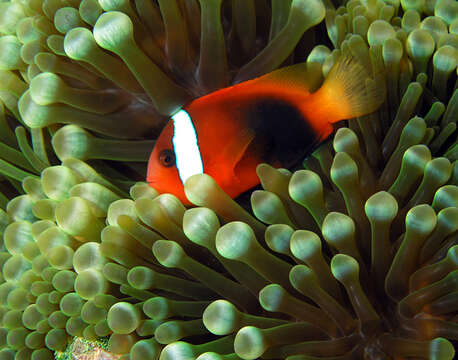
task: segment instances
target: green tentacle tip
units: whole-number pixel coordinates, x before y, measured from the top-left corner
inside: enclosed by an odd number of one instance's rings
[[[41,320],[40,316],[41,314],[37,312],[35,307],[28,309],[30,308],[26,308],[27,313],[24,319],[25,311],[21,312],[20,310],[14,310],[4,311],[3,319],[2,320],[4,328],[9,330],[17,328],[24,326],[31,329],[31,327],[36,325],[35,320]],[[26,322],[23,322],[25,318]]]
[[[257,244],[253,230],[246,224],[242,222],[232,222],[225,225],[218,230],[216,237],[216,247],[219,253],[226,258],[235,260],[240,259],[248,255],[249,252],[253,250]]]
[[[255,359],[259,357],[264,353],[268,346],[264,337],[262,333],[258,328],[252,326],[248,326],[239,330],[235,338],[234,343],[234,349],[237,354],[244,359]]]
[[[437,221],[437,217],[432,207],[428,205],[424,204],[413,207],[407,214],[405,220],[407,231],[410,230],[422,235],[427,235],[433,230],[436,225]]]
[[[2,4],[0,20],[0,27],[1,31],[7,34],[14,34],[17,26],[18,22],[25,17],[26,11],[23,5],[19,3],[11,2]]]
[[[316,276],[310,268],[305,265],[297,265],[292,268],[290,272],[289,277],[291,283],[294,287],[296,289],[302,293],[309,296],[313,296],[317,291],[321,291],[321,289]]]
[[[239,359],[238,356],[234,355],[230,357],[218,354],[219,353],[211,352],[206,352],[201,354],[195,359],[198,360],[223,360],[227,358],[228,359],[238,360]]]
[[[49,315],[48,320],[50,326],[56,329],[60,329],[65,328],[66,323],[69,317],[64,314],[59,310],[56,310]]]
[[[422,29],[416,29],[410,33],[407,39],[406,46],[408,54],[414,59],[418,58],[419,59],[429,58],[433,53],[435,45],[433,37],[426,30]]]
[[[132,334],[127,335],[123,334],[119,334],[113,333],[110,337],[108,343],[108,348],[109,352],[116,354],[124,354],[129,353],[130,350],[134,344],[136,339],[134,335]]]
[[[282,224],[274,224],[269,226],[266,230],[265,235],[265,240],[268,246],[273,250],[280,253],[289,255],[290,251],[290,243],[291,237],[294,231],[292,227],[288,225]]]
[[[162,344],[169,344],[192,335],[198,335],[209,334],[203,326],[201,319],[196,319],[194,320],[176,320],[168,321],[160,325],[156,328],[154,336],[157,341]]]
[[[12,348],[16,350],[18,350],[25,346],[25,339],[29,332],[30,331],[26,329],[21,327],[19,328],[13,329],[8,332],[7,339],[7,344]]]
[[[12,349],[8,348],[4,348],[0,350],[0,356],[2,359],[9,360],[14,360],[15,358],[15,351]]]
[[[51,329],[46,335],[45,340],[46,346],[50,349],[57,351],[61,351],[65,350],[65,349],[68,344],[68,337],[64,330],[60,329]]]
[[[323,187],[321,179],[317,174],[311,171],[307,170],[299,170],[293,174],[289,184],[289,192],[292,198],[297,202],[309,208],[310,205],[317,199],[323,196]]]
[[[293,0],[291,3],[291,13],[298,11],[304,14],[307,18],[307,26],[310,27],[315,25],[319,23],[324,19],[325,15],[325,8],[321,0],[313,0],[309,1],[305,0]]]
[[[225,300],[218,300],[211,303],[205,310],[202,317],[205,327],[211,332],[216,335],[226,335],[232,333],[236,328],[237,323],[240,319],[240,313],[233,304]]]
[[[102,253],[100,249],[100,243],[96,242],[87,242],[78,247],[78,248],[75,252],[73,263],[74,270],[78,273],[80,273],[86,270],[94,269],[97,270],[101,270],[108,260]]]
[[[216,214],[211,210],[207,208],[194,208],[185,211],[183,218],[183,230],[186,236],[193,242],[206,247],[213,246],[213,240],[220,226],[219,220]]]
[[[87,23],[93,26],[95,25],[96,21],[103,11],[98,1],[96,0],[82,0],[79,7],[79,10],[81,18]]]
[[[118,53],[128,49],[124,49],[125,41],[133,42],[133,24],[129,17],[124,13],[116,11],[110,11],[105,13],[104,13],[98,18],[93,31],[96,42],[102,47],[118,54]]]
[[[15,310],[23,310],[29,305],[29,301],[27,298],[27,294],[28,292],[24,289],[20,288],[16,288],[10,292],[9,293],[7,297],[7,304],[10,309]]]
[[[137,360],[150,359],[154,360],[158,359],[161,352],[161,347],[154,338],[147,340],[141,340],[135,343],[132,347],[130,351],[130,360]]]
[[[328,243],[335,247],[339,249],[347,245],[353,239],[355,232],[355,224],[353,220],[347,215],[335,212],[330,212],[326,217],[323,223],[322,230],[323,236]]]
[[[83,306],[81,310],[81,319],[89,324],[93,324],[95,325],[100,322],[105,321],[107,313],[107,312],[104,308],[100,307],[97,306],[94,300],[88,300]]]
[[[183,260],[186,256],[182,248],[177,242],[163,240],[159,240],[153,244],[153,253],[156,258],[163,266],[168,267],[177,267]]]
[[[281,308],[282,302],[286,292],[280,285],[276,284],[272,284],[265,287],[260,291],[259,296],[259,302],[263,308],[269,311],[277,311]]]
[[[177,321],[168,321],[158,326],[156,330],[154,335],[157,342],[161,344],[169,344],[183,337],[180,336],[180,329]]]
[[[458,7],[455,1],[451,0],[441,0],[443,1],[436,2],[436,4],[434,8],[434,15],[437,16],[443,20],[448,24],[450,25],[452,22],[456,20],[458,13]]]
[[[275,224],[279,223],[292,224],[287,214],[283,204],[280,198],[276,194],[272,193],[273,192],[257,190],[252,193],[251,197],[251,201],[253,212],[257,218],[264,222],[268,224]]]
[[[62,229],[69,234],[75,236],[83,236],[88,235],[88,240],[96,240],[98,237],[102,226],[96,219],[92,212],[88,203],[84,199],[77,197],[71,197],[59,203],[56,208],[56,218],[57,222]],[[77,219],[72,215],[76,213],[80,214]]]
[[[39,312],[36,304],[30,304],[24,311],[22,314],[22,324],[29,329],[34,330],[36,329],[38,324],[41,320],[45,319],[44,315]]]
[[[292,235],[290,241],[290,248],[293,255],[302,261],[306,262],[310,259],[321,253],[321,240],[318,235],[313,232],[306,230],[296,230]]]
[[[52,144],[57,156],[62,160],[69,158],[74,158],[84,160],[90,158],[90,152],[91,142],[89,133],[75,125],[67,125],[58,130],[54,135],[52,140]]]
[[[148,316],[153,319],[159,320],[167,318],[169,313],[169,303],[167,299],[163,297],[154,297],[144,302],[143,308],[143,312]]]
[[[193,346],[185,342],[180,341],[167,345],[162,351],[160,357],[161,360],[176,360],[195,359],[198,354],[194,351]]]
[[[73,249],[66,245],[58,245],[47,251],[46,258],[53,267],[60,270],[71,269],[73,260],[74,253]]]
[[[316,45],[309,54],[307,58],[307,62],[316,62],[322,64],[323,64],[324,60],[330,55],[331,51],[327,46],[323,45]]]
[[[14,283],[19,281],[21,277],[25,272],[31,268],[31,264],[25,259],[20,255],[13,255],[4,263],[2,271],[4,279],[9,282]]]
[[[138,266],[129,270],[127,277],[127,280],[131,286],[137,289],[148,289],[154,286],[156,273],[148,267],[142,266]]]
[[[341,188],[348,186],[353,186],[354,183],[358,176],[358,168],[355,162],[348,154],[343,152],[338,152],[334,158],[330,173],[333,181],[335,183]]]
[[[370,221],[391,222],[396,216],[398,212],[398,204],[395,198],[391,194],[387,192],[381,191],[373,195],[366,201],[365,206],[365,210],[366,214]]]
[[[31,97],[30,90],[26,90],[20,98],[18,104],[18,109],[20,114],[26,125],[32,128],[40,128],[44,127],[53,123],[52,118],[52,108],[38,105],[33,101]]]
[[[94,51],[97,51],[97,44],[94,39],[93,35],[91,31],[83,27],[79,27],[69,30],[66,34],[64,40],[64,46],[65,52],[71,59],[78,60],[85,60],[86,57]]]
[[[66,199],[71,188],[79,182],[77,175],[70,169],[64,166],[53,166],[47,168],[42,172],[41,177],[41,181],[44,193],[51,199],[60,201]]]
[[[62,312],[66,315],[71,317],[78,316],[80,315],[82,306],[83,306],[84,301],[78,294],[74,293],[69,293],[65,295],[61,298],[60,304],[60,308]]]
[[[449,73],[456,69],[458,60],[456,54],[456,49],[449,45],[442,46],[434,53],[433,60],[434,67],[446,73]]]
[[[52,360],[54,359],[54,355],[53,352],[46,348],[43,348],[32,351],[31,360]]]
[[[33,208],[34,202],[31,196],[27,195],[21,195],[23,196],[18,196],[9,202],[6,209],[8,214],[12,220],[24,220],[28,221],[33,222],[37,220],[33,213]]]
[[[75,272],[68,270],[62,270],[55,274],[52,280],[52,283],[56,290],[61,291],[59,292],[65,293],[69,292],[73,290],[74,282],[76,278],[77,274]]]
[[[96,295],[105,293],[109,287],[108,282],[103,275],[101,271],[93,269],[81,271],[77,276],[74,285],[75,292],[84,299],[93,299]]]
[[[332,258],[331,263],[331,270],[334,277],[342,283],[346,284],[350,282],[358,281],[359,267],[358,263],[355,259],[350,256],[342,254],[337,254]]]
[[[29,87],[30,95],[32,99],[36,104],[41,105],[49,105],[54,103],[59,102],[59,92],[65,88],[65,84],[60,78],[60,77],[50,72],[44,72],[35,76],[32,80]]]
[[[458,187],[453,185],[445,185],[438,189],[435,194],[432,205],[435,210],[439,211],[444,208],[451,207],[458,207]]]
[[[21,43],[16,36],[10,35],[0,37],[0,70],[22,70],[25,68],[25,64],[21,58],[20,53]]]
[[[131,304],[126,302],[119,302],[111,307],[108,312],[107,317],[108,325],[113,332],[120,334],[129,334],[135,330],[139,326],[141,318],[139,310]]]
[[[333,147],[336,152],[344,152],[351,153],[360,151],[359,146],[359,141],[357,135],[351,129],[345,128],[341,128],[337,130],[337,131],[333,140]]]
[[[430,343],[429,350],[429,357],[432,359],[442,360],[443,359],[453,359],[455,354],[455,350],[454,347],[451,342],[446,339],[442,338],[435,338],[437,339],[433,339]]]
[[[55,12],[54,19],[54,23],[56,28],[60,33],[65,34],[70,30],[76,27],[85,25],[81,19],[78,10],[74,8],[70,7],[62,7]]]
[[[377,20],[372,22],[369,28],[367,33],[368,41],[371,46],[383,45],[386,40],[391,39],[396,37],[396,33],[393,27],[387,22],[383,20]]]

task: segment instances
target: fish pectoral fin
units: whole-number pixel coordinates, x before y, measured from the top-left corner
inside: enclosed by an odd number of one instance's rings
[[[249,146],[255,137],[255,133],[252,129],[246,128],[240,132],[236,138],[229,141],[227,145],[222,149],[218,158],[219,164],[225,167],[229,160],[230,170],[233,176],[235,176],[234,169],[238,162],[242,159],[246,152]]]

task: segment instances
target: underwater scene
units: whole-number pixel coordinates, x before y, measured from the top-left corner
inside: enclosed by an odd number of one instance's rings
[[[235,360],[239,359],[350,360],[454,359],[458,343],[458,1],[447,0],[0,0],[0,360]]]

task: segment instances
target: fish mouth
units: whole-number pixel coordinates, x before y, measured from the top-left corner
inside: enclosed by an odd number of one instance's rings
[[[158,184],[160,181],[156,178],[152,177],[148,177],[147,175],[146,182],[149,184]]]
[[[170,189],[165,188],[164,190],[164,185],[162,181],[158,180],[147,180],[146,183],[160,194],[167,193],[172,193],[170,190]]]

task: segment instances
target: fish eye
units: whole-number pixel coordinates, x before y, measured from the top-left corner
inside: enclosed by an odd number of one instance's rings
[[[166,167],[170,167],[174,165],[175,163],[175,155],[173,151],[169,149],[166,149],[162,151],[159,156],[159,160],[162,165]]]

